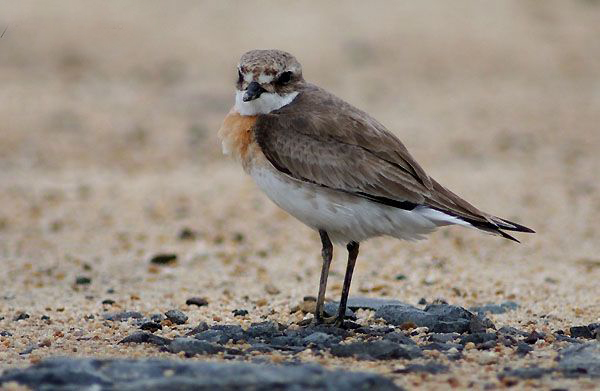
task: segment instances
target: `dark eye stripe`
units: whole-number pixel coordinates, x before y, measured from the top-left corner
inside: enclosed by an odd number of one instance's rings
[[[238,68],[238,83],[242,83],[244,79],[244,77],[240,70]]]

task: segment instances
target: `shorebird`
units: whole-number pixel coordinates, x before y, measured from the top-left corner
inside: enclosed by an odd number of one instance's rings
[[[482,212],[431,178],[415,160],[401,141],[371,116],[323,89],[304,80],[301,65],[292,54],[279,50],[252,50],[242,55],[237,70],[235,104],[226,117],[219,131],[223,152],[234,156],[265,194],[278,206],[319,233],[322,246],[322,267],[314,321],[342,326],[353,272],[359,251],[359,243],[371,237],[386,236],[409,240],[420,239],[440,226],[460,225],[518,241],[504,231],[535,232],[525,226]],[[328,275],[333,253],[333,243],[346,244],[348,255],[347,265],[337,317],[324,319],[323,308]]]

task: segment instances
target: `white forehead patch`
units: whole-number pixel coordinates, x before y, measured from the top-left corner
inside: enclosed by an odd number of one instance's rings
[[[266,114],[285,106],[292,102],[298,94],[298,92],[293,92],[285,94],[282,94],[263,92],[260,97],[251,101],[245,102],[244,103],[243,98],[245,91],[240,91],[236,91],[235,104],[236,109],[242,116],[248,116],[262,114]]]
[[[273,76],[264,74],[265,73],[261,73],[258,78],[258,83],[261,84],[267,84],[273,81]]]
[[[272,82],[274,78],[272,75],[268,75],[264,73],[261,73],[256,81],[260,84],[267,84]],[[254,80],[254,75],[252,72],[248,72],[243,74],[244,81],[248,83],[249,83],[256,80]]]

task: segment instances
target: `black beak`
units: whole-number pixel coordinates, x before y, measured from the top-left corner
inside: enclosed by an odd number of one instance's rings
[[[258,98],[266,90],[261,87],[259,83],[258,83],[254,81],[249,84],[243,97],[243,101],[246,102],[251,101]]]

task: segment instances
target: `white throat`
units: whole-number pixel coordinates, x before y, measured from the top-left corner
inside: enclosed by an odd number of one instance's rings
[[[260,97],[251,101],[245,102],[244,103],[243,98],[245,91],[240,91],[236,91],[235,104],[236,109],[242,116],[249,116],[261,114],[266,114],[285,106],[292,102],[298,94],[298,92],[294,92],[280,95],[276,93],[263,92]]]

